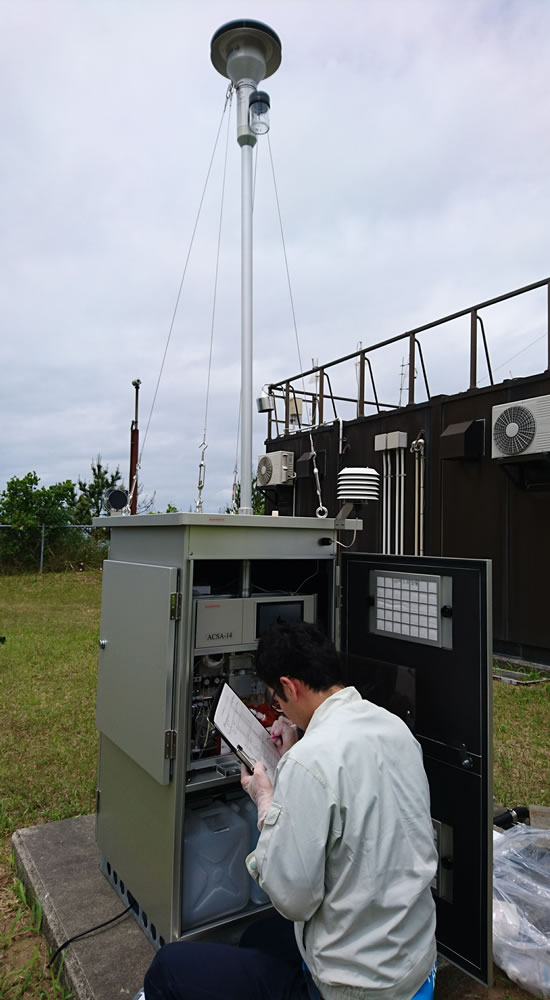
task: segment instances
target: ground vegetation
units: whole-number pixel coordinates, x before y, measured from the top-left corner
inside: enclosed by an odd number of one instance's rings
[[[95,571],[42,574],[0,575],[0,702],[0,1000],[69,1000],[62,983],[47,967],[48,949],[39,933],[41,916],[39,904],[29,899],[11,863],[11,835],[17,828],[92,813],[95,805],[97,738],[94,720],[101,589],[101,572]],[[526,686],[512,686],[494,681],[494,790],[497,800],[506,807],[521,804],[550,805],[550,752],[547,741],[550,728],[550,682]],[[445,993],[436,991],[437,1000],[482,1000],[523,1000],[528,996],[497,970],[496,986],[489,992],[469,979],[466,994],[463,980]]]

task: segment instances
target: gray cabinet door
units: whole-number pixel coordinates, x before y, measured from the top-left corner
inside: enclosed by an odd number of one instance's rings
[[[175,661],[176,621],[171,620],[171,595],[177,591],[178,571],[172,567],[108,561],[104,562],[96,718],[97,728],[162,785],[170,782],[170,761],[165,755],[166,733],[171,730]]]

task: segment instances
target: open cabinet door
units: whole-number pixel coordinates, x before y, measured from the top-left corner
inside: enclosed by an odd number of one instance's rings
[[[439,953],[487,986],[492,982],[492,697],[491,566],[488,561],[426,557],[390,556],[344,553],[341,562],[341,648],[348,662],[349,679],[367,698],[397,713],[408,723],[422,747],[431,794],[431,811],[440,862],[433,886],[437,910],[437,937]]]
[[[166,738],[172,727],[176,623],[172,608],[172,595],[177,592],[178,570],[173,567],[145,565],[105,560],[103,569],[102,606],[96,716],[97,728],[158,782],[164,785],[170,781],[170,756],[166,751]]]

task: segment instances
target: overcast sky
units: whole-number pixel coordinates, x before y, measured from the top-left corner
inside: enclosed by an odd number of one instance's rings
[[[1,394],[0,491],[9,478],[35,470],[44,484],[87,476],[95,454],[128,478],[129,430],[134,404],[133,378],[141,378],[140,425],[143,443],[178,290],[225,100],[226,82],[210,64],[210,38],[226,20],[250,16],[265,21],[279,34],[284,49],[281,67],[264,85],[271,95],[271,145],[297,322],[300,362],[293,324],[267,139],[258,142],[255,205],[255,389],[324,361],[550,275],[550,133],[548,85],[549,2],[540,0],[256,0],[251,9],[211,0],[0,0]],[[141,483],[161,511],[169,502],[186,511],[194,504],[205,414],[214,281],[226,139],[229,135],[207,426],[205,509],[216,511],[230,500],[237,441],[240,381],[240,159],[233,110],[228,128],[226,112],[142,457]],[[545,369],[546,304],[542,292],[484,313],[495,378],[502,379]],[[468,320],[422,338],[432,394],[468,388]],[[404,352],[400,346],[374,360],[379,397],[398,402]],[[267,419],[254,409],[254,457],[262,451]]]

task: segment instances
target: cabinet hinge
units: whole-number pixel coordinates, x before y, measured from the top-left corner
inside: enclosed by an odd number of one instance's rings
[[[175,592],[170,594],[170,620],[178,620],[181,618],[182,604],[182,596],[181,592]]]
[[[170,760],[174,759],[176,754],[176,747],[177,733],[174,729],[165,731],[165,735],[164,758]]]

